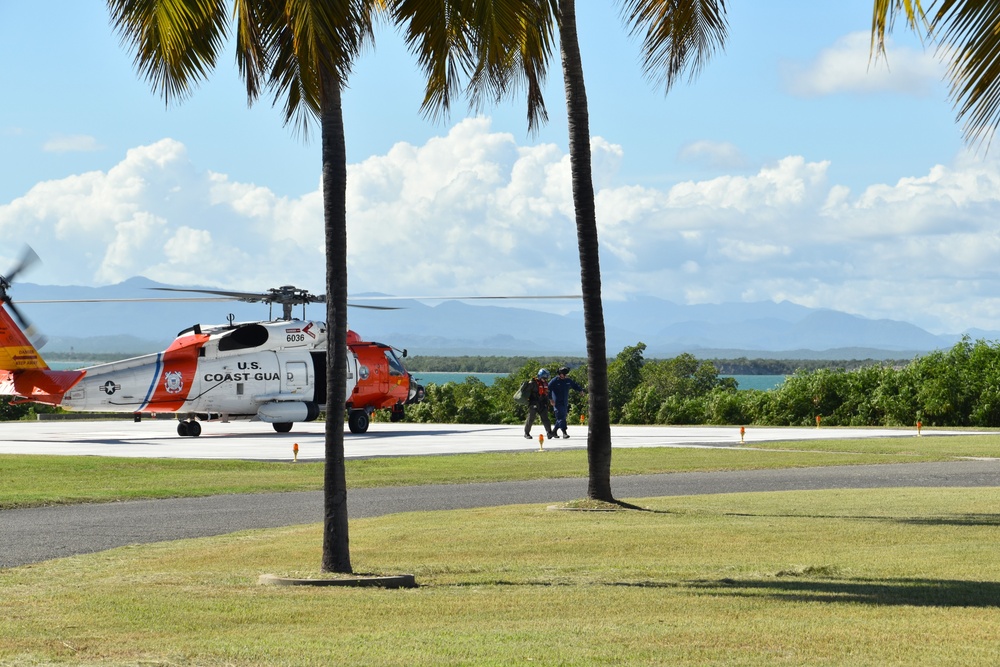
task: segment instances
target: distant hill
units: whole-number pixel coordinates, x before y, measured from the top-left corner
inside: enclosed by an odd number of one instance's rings
[[[641,341],[647,345],[646,357],[669,357],[686,351],[704,358],[733,358],[740,357],[816,359],[901,359],[952,346],[962,334],[936,336],[910,323],[886,319],[874,320],[833,310],[809,308],[787,302],[769,302],[681,305],[649,296],[621,302],[604,302],[609,357]],[[46,351],[121,352],[124,356],[161,350],[181,331],[197,323],[223,323],[232,315],[237,322],[269,318],[269,306],[236,302],[189,302],[29,303],[37,300],[132,299],[169,296],[148,289],[168,286],[140,277],[107,287],[48,286],[19,282],[10,292],[23,311],[50,338]],[[365,338],[408,349],[411,354],[436,355],[545,355],[586,356],[581,312],[559,315],[505,305],[444,301],[431,305],[406,299],[378,302],[401,307],[394,311],[350,310],[350,326]],[[322,305],[307,306],[306,317],[321,319],[326,315]],[[999,339],[1000,332],[974,331],[973,338]]]

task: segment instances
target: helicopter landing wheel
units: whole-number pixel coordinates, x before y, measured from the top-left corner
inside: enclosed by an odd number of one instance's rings
[[[349,414],[348,419],[348,423],[350,431],[355,434],[365,433],[368,429],[370,422],[370,418],[366,411],[362,410],[352,410]]]
[[[279,433],[289,433],[292,427],[292,422],[286,422],[284,423],[273,423],[272,425],[275,431]]]
[[[177,430],[178,435],[183,437],[187,436],[196,437],[201,434],[201,424],[194,420],[188,421],[181,421],[178,423]]]

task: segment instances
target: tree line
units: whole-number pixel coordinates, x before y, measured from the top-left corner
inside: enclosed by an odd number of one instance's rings
[[[405,364],[407,369],[414,373],[426,372],[469,373],[515,373],[527,364],[553,369],[564,365],[572,368],[586,364],[586,359],[580,357],[554,358],[536,358],[525,356],[487,356],[483,355],[447,356],[420,355],[407,357]],[[897,360],[881,362],[871,359],[832,360],[816,359],[774,359],[741,357],[730,359],[708,358],[720,375],[790,375],[801,370],[815,370],[824,368],[852,370],[884,362],[896,366],[904,365],[908,360]]]
[[[715,363],[686,354],[670,359],[644,359],[644,343],[624,348],[608,365],[610,411],[613,424],[642,424],[814,426],[818,415],[826,426],[910,426],[919,421],[926,426],[1000,426],[1000,343],[964,338],[951,349],[933,352],[906,362],[874,362],[854,367],[797,368],[780,386],[769,390],[739,390],[734,378],[721,376]],[[524,421],[526,408],[515,403],[511,397],[523,380],[533,377],[543,362],[531,359],[489,386],[477,379],[428,385],[426,401],[408,408],[407,420],[422,422],[515,424]],[[571,394],[570,424],[586,422],[586,398]],[[585,364],[571,369],[572,378],[586,387],[587,374]]]
[[[623,349],[608,365],[610,412],[614,424],[686,424],[811,426],[819,415],[826,426],[909,426],[919,421],[928,426],[1000,426],[1000,343],[964,338],[949,350],[935,352],[904,362],[849,362],[766,360],[735,360],[743,366],[726,365],[725,360],[700,360],[687,353],[668,359],[645,359],[643,342]],[[426,401],[408,408],[406,420],[418,422],[512,424],[524,421],[526,409],[511,399],[521,382],[535,375],[539,367],[571,366],[570,377],[587,387],[586,360],[515,357],[469,357],[412,357],[406,366],[412,371],[425,368],[448,372],[487,372],[508,373],[489,386],[476,378],[426,386]],[[766,374],[787,375],[785,382],[771,390],[739,390],[736,380],[723,376],[736,370],[769,370]],[[59,411],[47,406],[0,401],[0,420],[34,418],[35,413]],[[570,424],[586,423],[586,397],[571,393]],[[784,364],[800,363],[796,369]]]

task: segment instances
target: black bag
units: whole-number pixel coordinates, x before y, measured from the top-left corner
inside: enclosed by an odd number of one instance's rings
[[[521,385],[518,390],[514,393],[513,398],[516,403],[524,405],[528,405],[530,400],[531,392],[531,380],[526,380]]]

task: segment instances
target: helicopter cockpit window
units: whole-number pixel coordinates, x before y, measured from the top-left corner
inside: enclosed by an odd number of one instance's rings
[[[390,376],[401,376],[405,375],[405,370],[401,363],[391,349],[385,349],[385,355],[388,362]]]
[[[264,326],[257,324],[250,324],[239,327],[219,340],[219,351],[228,351],[245,349],[259,347],[268,341],[268,331]]]

